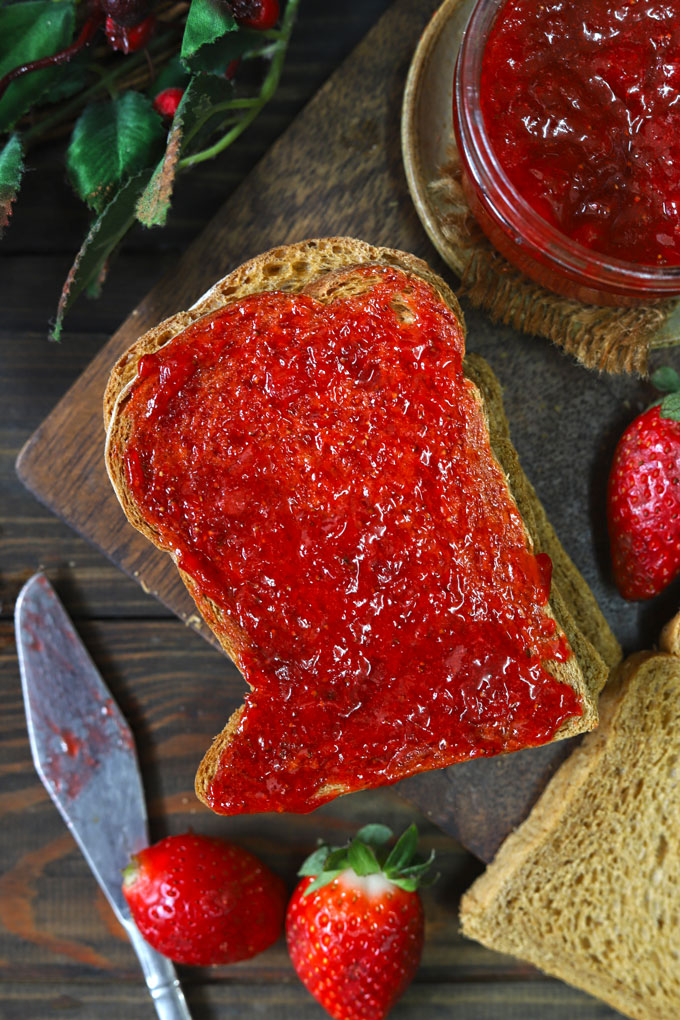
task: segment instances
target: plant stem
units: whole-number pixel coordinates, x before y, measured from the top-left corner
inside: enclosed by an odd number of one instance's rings
[[[101,9],[97,7],[84,24],[76,40],[68,47],[54,54],[43,57],[16,67],[11,70],[0,79],[0,99],[9,85],[18,78],[35,71],[70,62],[73,57],[91,42],[104,17]]]
[[[260,103],[258,106],[252,109],[248,115],[243,118],[225,135],[214,145],[191,156],[186,157],[178,162],[178,171],[210,159],[222,152],[239,137],[242,133],[257,116],[263,107]]]
[[[208,160],[219,154],[235,141],[258,115],[274,94],[277,88],[300,0],[288,0],[280,32],[280,37],[275,44],[276,48],[271,65],[260,90],[258,97],[250,100],[234,100],[224,104],[224,109],[233,109],[239,106],[248,111],[242,119],[228,132],[210,147],[185,157],[179,161],[177,169],[179,171]],[[212,117],[220,107],[214,107],[208,114]]]

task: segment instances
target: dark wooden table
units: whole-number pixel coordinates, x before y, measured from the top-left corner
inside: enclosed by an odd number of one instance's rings
[[[607,1020],[618,1015],[591,998],[463,939],[458,933],[457,900],[482,866],[413,810],[393,789],[351,796],[306,817],[215,818],[195,800],[192,784],[196,762],[232,707],[241,702],[242,681],[223,658],[30,497],[15,479],[14,461],[21,446],[126,315],[173,264],[228,195],[389,4],[389,0],[357,0],[344,4],[304,0],[280,90],[273,104],[230,152],[180,181],[168,227],[156,232],[135,231],[128,237],[98,302],[81,301],[69,317],[61,345],[48,343],[47,332],[64,277],[86,227],[86,213],[69,190],[57,147],[33,154],[12,225],[0,247],[1,438],[0,451],[1,644],[0,791],[2,874],[0,883],[0,1019],[66,1017],[82,1020],[134,1020],[154,1016],[135,958],[33,770],[26,734],[12,627],[13,603],[23,582],[38,568],[50,576],[136,733],[147,790],[153,838],[191,828],[237,838],[285,876],[292,888],[297,867],[319,835],[340,843],[365,822],[378,819],[399,830],[415,819],[421,828],[424,849],[436,848],[441,879],[426,895],[427,943],[417,980],[393,1013],[395,1020],[522,1018],[526,1020]],[[263,1016],[311,1020],[325,1015],[297,981],[282,942],[250,962],[215,970],[180,969],[192,1013],[199,1020]],[[649,392],[636,379],[602,383],[606,398],[630,401],[611,421],[617,429]],[[656,615],[624,616],[619,620],[624,641],[638,626],[656,632]],[[221,692],[215,708],[197,693],[213,683]],[[613,431],[603,448],[602,464],[611,451]],[[657,606],[659,621],[669,613]]]

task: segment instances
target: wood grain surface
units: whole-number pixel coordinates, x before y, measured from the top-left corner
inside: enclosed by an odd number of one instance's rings
[[[76,1020],[149,1020],[154,1015],[131,950],[117,929],[78,850],[49,801],[32,766],[22,710],[12,624],[13,601],[22,583],[38,568],[46,569],[116,697],[133,723],[150,802],[152,838],[192,827],[237,838],[279,869],[292,887],[297,864],[319,836],[340,841],[369,819],[399,827],[415,819],[423,832],[423,847],[437,849],[440,880],[426,895],[427,944],[417,980],[393,1013],[394,1020],[615,1020],[615,1011],[510,959],[492,953],[458,935],[458,897],[480,871],[479,863],[389,789],[342,799],[311,816],[216,819],[196,802],[192,788],[194,770],[205,744],[241,696],[242,684],[231,665],[68,526],[37,503],[15,478],[14,463],[19,449],[150,288],[159,309],[178,304],[165,273],[181,285],[184,252],[227,197],[246,181],[251,171],[273,225],[272,241],[294,236],[290,223],[305,222],[305,233],[352,229],[372,242],[405,243],[404,235],[390,236],[398,217],[405,216],[414,249],[442,270],[410,210],[397,149],[401,77],[406,71],[409,46],[435,6],[418,0],[353,0],[341,5],[305,0],[276,101],[230,151],[179,180],[169,225],[161,231],[133,231],[113,265],[101,299],[75,306],[59,346],[45,340],[60,288],[87,224],[87,215],[69,189],[57,147],[33,153],[11,226],[0,246],[0,682],[3,710],[0,714],[0,1019],[7,1020],[72,1017]],[[678,586],[647,606],[628,605],[618,598],[609,580],[603,519],[603,482],[616,438],[629,419],[650,400],[651,389],[638,379],[600,379],[573,364],[543,342],[514,333],[467,309],[469,348],[487,356],[501,379],[516,447],[563,541],[594,590],[620,640],[630,649],[650,644],[680,598]],[[297,982],[282,942],[251,962],[212,971],[182,969],[182,977],[195,1020],[249,1020],[260,1015],[285,1020],[321,1020],[325,1015]],[[362,105],[343,111],[337,130],[353,146],[349,178],[326,182],[311,170],[299,123],[290,128],[303,148],[285,176],[271,180],[272,154],[255,166],[335,68],[339,70],[316,102],[328,103],[348,75],[342,61],[384,11],[388,20],[362,51]],[[375,188],[372,146],[388,148],[378,164],[395,190],[385,223],[352,207],[357,193]],[[311,182],[319,194],[341,194],[343,215],[322,212],[317,223],[305,218],[305,190]],[[249,244],[248,225],[224,238],[218,261],[225,270]],[[395,63],[386,81],[374,69],[387,53]],[[326,158],[319,142],[315,158]]]
[[[434,984],[413,984],[389,1016],[394,1020],[403,1020],[410,1016],[425,1020],[461,1020],[547,1020],[611,1020],[618,1015],[593,1000],[587,1001],[571,988],[556,983],[476,982],[461,984],[445,981]],[[142,988],[98,981],[95,985],[73,982],[60,982],[47,990],[41,986],[33,989],[30,998],[14,994],[6,1002],[3,1020],[43,1020],[47,1017],[64,1016],[80,1020],[151,1020],[148,1003]],[[279,984],[274,987],[264,983],[242,984],[232,987],[221,984],[188,984],[184,981],[186,996],[193,1016],[222,1018],[267,1017],[273,1020],[322,1020],[325,1015],[298,984]]]

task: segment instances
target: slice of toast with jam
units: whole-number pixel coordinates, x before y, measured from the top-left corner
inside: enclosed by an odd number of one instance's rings
[[[130,523],[173,557],[197,606],[251,686],[244,702],[209,749],[197,773],[196,793],[217,812],[308,811],[342,793],[390,783],[416,772],[543,743],[591,729],[597,724],[597,695],[620,651],[588,588],[562,549],[519,465],[509,437],[497,381],[482,359],[464,356],[464,327],[459,305],[447,285],[418,258],[346,238],[327,238],[277,248],[248,262],[213,287],[198,304],[146,333],[114,367],[105,396],[107,469]]]

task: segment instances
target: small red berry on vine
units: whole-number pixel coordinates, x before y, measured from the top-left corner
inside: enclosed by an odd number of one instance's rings
[[[266,30],[274,27],[279,17],[279,5],[278,0],[232,0],[231,5],[232,12],[239,25],[258,30]]]
[[[105,22],[105,31],[108,42],[112,49],[126,54],[140,50],[148,44],[154,32],[156,25],[156,19],[154,15],[149,15],[138,23],[130,26],[120,24],[109,15]]]
[[[298,873],[303,876],[289,903],[286,921],[288,949],[297,974],[310,992],[335,1020],[382,1020],[411,982],[420,961],[424,938],[423,908],[417,890],[432,862],[415,857],[419,833],[414,825],[407,829],[390,851],[391,831],[383,825],[365,825],[346,848],[321,847],[307,859]]]
[[[614,578],[621,593],[628,600],[650,599],[668,586],[680,573],[680,375],[671,368],[661,368],[652,377],[652,383],[668,395],[635,419],[623,433],[615,451],[609,479],[607,510]]]
[[[136,854],[124,874],[123,891],[136,924],[145,939],[159,952],[180,963],[198,965],[226,964],[250,958],[270,946],[282,932],[287,896],[284,882],[252,854],[226,841],[192,833],[168,837]]]
[[[184,94],[184,90],[176,87],[171,87],[163,90],[156,95],[153,102],[153,107],[163,118],[173,118]]]

